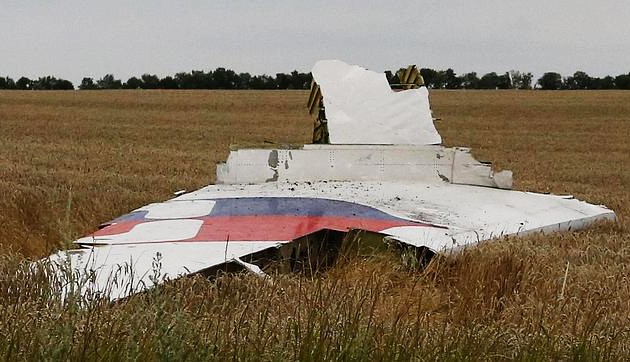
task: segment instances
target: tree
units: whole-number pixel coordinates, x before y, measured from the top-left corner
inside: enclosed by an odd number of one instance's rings
[[[287,74],[283,73],[277,73],[276,76],[276,84],[278,89],[288,89],[290,84],[290,78]]]
[[[38,90],[74,90],[74,86],[70,81],[62,79],[58,79],[52,76],[44,76],[46,77],[41,77],[37,80],[31,83],[31,89]]]
[[[505,74],[499,75],[495,72],[484,74],[479,81],[479,89],[508,89],[512,88],[512,83],[511,78],[509,73],[507,71]]]
[[[309,89],[312,78],[311,73],[301,73],[296,70],[291,72],[290,79],[290,89]]]
[[[590,89],[615,89],[615,80],[616,79],[611,76],[607,76],[603,78],[601,78],[595,77],[591,79]]]
[[[144,87],[142,80],[138,78],[134,77],[130,77],[123,85],[122,87],[125,89],[140,89]]]
[[[159,86],[160,79],[155,75],[148,74],[144,73],[141,77],[143,85],[142,88],[145,89],[157,89]]]
[[[1,76],[0,78],[0,89],[15,89],[16,85],[13,79],[7,76],[7,77],[2,78]]]
[[[590,89],[592,80],[586,73],[581,71],[576,71],[573,76],[565,77],[563,87],[565,89],[577,90],[584,89]]]
[[[275,89],[277,88],[276,81],[277,80],[272,77],[264,74],[259,76],[259,75],[251,77],[250,85],[251,89]]]
[[[591,77],[586,73],[582,71],[576,71],[573,76],[573,80],[575,84],[575,88],[573,89],[589,89],[591,86]]]
[[[16,83],[16,89],[22,90],[26,90],[31,89],[32,83],[32,81],[28,78],[24,77],[20,77]]]
[[[515,89],[527,90],[532,88],[531,84],[533,77],[532,73],[524,73],[514,70],[510,70],[509,74],[511,81],[511,87]]]
[[[428,68],[420,68],[420,73],[424,80],[425,84],[427,88],[436,88],[435,86],[435,82],[437,75],[438,72],[432,69]]]
[[[215,70],[212,74],[215,86],[213,89],[235,89],[239,81],[237,78],[237,74],[232,70],[220,67],[215,69]]]
[[[178,89],[215,89],[216,85],[212,71],[207,73],[203,71],[194,70],[189,73],[177,73],[174,78],[178,85]]]
[[[502,75],[499,75],[498,78],[497,88],[500,89],[511,89],[512,87],[512,82],[510,76],[511,75],[507,72]]]
[[[57,90],[74,90],[74,85],[70,81],[63,79],[58,79],[57,81],[53,83],[52,88],[52,89]]]
[[[194,70],[189,73],[180,73],[176,74],[175,79],[180,89],[210,89],[214,88],[214,81],[213,77],[212,72],[204,73],[206,72]]]
[[[238,90],[239,89],[250,89],[250,82],[252,77],[249,73],[245,72],[247,73],[240,73],[238,74],[239,82],[237,85]]]
[[[36,80],[33,81],[31,85],[31,89],[36,90],[49,90],[51,89],[52,77],[50,76],[46,76],[44,77],[40,77]]]
[[[608,75],[601,79],[599,83],[600,83],[599,87],[601,88],[599,89],[613,89],[617,86],[615,84],[615,80],[612,76]]]
[[[77,87],[81,90],[92,90],[97,89],[97,85],[94,83],[93,78],[88,77],[84,77],[82,80],[81,84]]]
[[[562,78],[560,74],[555,72],[548,72],[544,73],[542,77],[538,79],[537,84],[540,85],[541,89],[546,90],[556,90],[561,89],[563,83]]]
[[[479,79],[476,72],[472,72],[464,74],[460,78],[462,88],[467,89],[475,89],[479,88]]]
[[[444,86],[447,89],[457,89],[461,88],[461,80],[460,78],[456,76],[456,74],[452,68],[448,68],[443,74],[443,78]]]
[[[212,72],[205,73],[204,71],[193,71],[191,74],[193,87],[197,89],[211,89],[216,88],[216,83]]]
[[[122,87],[122,83],[119,79],[115,79],[113,75],[114,74],[107,74],[102,78],[98,80],[97,81],[97,85],[99,89],[121,89]]]
[[[432,84],[432,88],[436,89],[440,89],[445,88],[448,81],[448,76],[452,74],[447,74],[447,71],[441,70],[437,70],[439,71],[436,71],[433,77]]]
[[[630,72],[629,74],[625,74],[619,75],[615,78],[615,84],[617,89],[630,89]]]
[[[497,89],[500,82],[499,76],[498,76],[496,72],[492,72],[484,75],[480,78],[479,83],[479,88],[482,89]]]
[[[174,78],[170,76],[167,76],[159,80],[158,88],[163,89],[178,89],[178,85]]]

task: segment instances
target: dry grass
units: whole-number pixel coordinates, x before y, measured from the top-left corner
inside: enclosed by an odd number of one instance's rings
[[[86,309],[60,303],[37,276],[23,274],[22,258],[41,256],[108,219],[149,202],[169,198],[173,190],[198,188],[214,180],[214,163],[225,158],[230,143],[276,142],[297,143],[309,141],[311,124],[303,110],[305,92],[135,91],[127,92],[0,92],[0,254],[0,355],[4,359],[62,358],[67,359],[322,359],[627,359],[630,354],[630,159],[630,92],[592,92],[441,91],[431,93],[435,113],[444,119],[437,124],[447,144],[471,146],[478,157],[515,171],[517,189],[572,194],[591,202],[606,204],[616,211],[620,220],[580,232],[500,240],[446,259],[437,259],[423,272],[405,269],[395,256],[384,253],[365,258],[353,257],[320,277],[276,276],[272,284],[245,275],[225,276],[212,283],[198,277],[179,281],[116,305],[97,303]]]
[[[277,142],[305,142],[309,140],[310,124],[303,107],[305,94],[301,92],[242,92],[200,91],[112,92],[0,92],[0,224],[5,225],[0,231],[0,251],[10,249],[27,256],[41,256],[59,247],[59,243],[93,230],[98,224],[153,201],[170,198],[173,192],[182,189],[193,190],[214,181],[215,163],[226,159],[231,143],[250,143],[271,140]]]

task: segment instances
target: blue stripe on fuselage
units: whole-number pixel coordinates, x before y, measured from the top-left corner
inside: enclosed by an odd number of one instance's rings
[[[215,199],[216,203],[210,214],[200,217],[251,216],[276,216],[349,217],[366,219],[389,220],[404,220],[379,210],[372,207],[345,201],[318,198],[296,197],[243,197],[241,198],[233,198]],[[144,221],[148,212],[149,211],[137,211],[118,217],[107,224],[121,222]]]
[[[244,197],[241,198],[216,199],[216,203],[210,215],[211,216],[241,216],[264,215],[309,216],[352,217],[369,219],[390,220],[399,220],[401,219],[371,207],[350,202],[335,200],[316,198],[294,197]]]

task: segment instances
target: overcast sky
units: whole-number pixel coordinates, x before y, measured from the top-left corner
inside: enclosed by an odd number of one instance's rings
[[[146,73],[162,76],[193,70],[209,70],[221,66],[240,72],[272,74],[296,70],[308,72],[316,60],[334,58],[380,71],[410,64],[439,69],[453,68],[458,74],[473,71],[483,74],[491,71],[504,72],[512,69],[531,72],[538,76],[547,71],[555,71],[567,76],[580,69],[593,76],[614,75],[630,72],[630,1],[623,0],[435,1],[260,1],[207,1],[117,0],[101,1],[79,0],[0,0],[0,76],[27,77],[50,75],[71,80],[76,86],[84,76],[99,78],[110,72],[123,80]]]

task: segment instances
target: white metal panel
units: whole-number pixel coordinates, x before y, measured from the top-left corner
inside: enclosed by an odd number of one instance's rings
[[[497,183],[490,165],[476,161],[467,148],[447,148],[442,146],[422,145],[307,145],[302,149],[245,149],[231,151],[226,163],[217,168],[217,184],[244,183],[252,184],[274,181],[288,181],[297,182],[330,180],[339,181],[393,181],[446,182],[505,188],[511,188],[511,173],[503,175],[505,179],[501,183]]]
[[[564,197],[498,189],[511,187],[512,177],[510,172],[493,173],[489,165],[474,160],[467,149],[427,146],[442,142],[433,125],[425,87],[396,93],[391,91],[384,75],[338,61],[321,61],[313,69],[313,76],[322,89],[331,141],[338,145],[306,145],[303,149],[241,150],[231,152],[227,162],[217,166],[217,179],[220,185],[211,185],[165,202],[146,205],[107,227],[116,229],[106,236],[96,236],[76,240],[80,244],[108,244],[94,248],[60,252],[49,257],[49,261],[59,266],[54,270],[65,284],[64,296],[73,289],[82,294],[95,293],[114,299],[124,297],[170,279],[195,272],[233,260],[243,263],[240,258],[291,240],[259,241],[258,229],[254,230],[255,241],[212,242],[187,240],[198,234],[204,221],[199,219],[219,210],[215,203],[227,198],[301,197],[337,200],[370,206],[405,221],[381,230],[384,234],[408,244],[444,253],[504,235],[579,229],[599,220],[614,219],[614,212],[604,207]],[[434,227],[418,224],[413,221],[432,223]],[[69,266],[73,275],[65,274]],[[491,186],[480,187],[456,184]]]
[[[220,243],[216,242],[180,243],[175,242],[152,244],[120,245],[106,245],[92,248],[58,252],[46,260],[56,267],[57,277],[65,286],[62,295],[67,296],[72,290],[81,295],[96,294],[113,300],[122,298],[184,275],[188,275],[269,248],[279,246],[281,242],[253,242],[232,242]]]
[[[191,219],[174,219],[170,220],[162,220],[149,222],[136,225],[129,231],[113,235],[90,237],[81,238],[75,242],[78,244],[119,244],[144,242],[149,243],[155,243],[177,241],[189,239],[197,235],[203,223],[203,220]],[[163,203],[162,205],[166,206],[171,203]]]
[[[486,240],[506,235],[579,229],[587,226],[598,220],[614,219],[614,213],[604,207],[565,197],[444,183],[394,182],[362,181],[348,182],[321,181],[317,182],[275,182],[251,185],[211,185],[168,201],[163,204],[197,202],[210,199],[252,197],[303,197],[324,198],[358,203],[371,206],[394,216],[410,220],[422,221],[446,227],[441,228],[403,226],[386,229],[382,233],[408,244],[426,247],[437,252],[447,253]],[[58,268],[59,276],[74,284],[68,284],[66,293],[80,284],[83,291],[97,292],[111,299],[121,298],[151,287],[156,283],[195,272],[278,245],[289,240],[233,242],[155,242],[163,239],[191,237],[201,220],[161,220],[137,225],[132,231],[98,241],[111,244],[89,249],[61,252],[51,256],[48,260],[60,265],[70,266],[75,275],[68,279],[64,267]],[[130,245],[120,245],[121,242],[136,242]],[[80,282],[91,278],[88,284]]]
[[[201,216],[209,214],[212,210],[214,206],[214,201],[208,200],[194,200],[189,202],[167,203],[155,203],[142,207],[136,211],[147,211],[146,217],[150,219],[164,219],[187,218],[201,217]]]
[[[384,73],[376,73],[355,65],[350,65],[338,60],[324,60],[316,63],[312,70],[313,78],[319,85],[322,92],[331,144],[440,144],[441,138],[434,126],[429,105],[428,92],[424,87],[397,92],[391,90]]]
[[[256,196],[265,197],[291,196],[298,197],[316,197],[355,202],[374,207],[396,216],[447,226],[443,234],[420,228],[397,228],[385,232],[409,244],[428,247],[433,251],[446,252],[482,241],[506,235],[580,229],[598,220],[615,218],[614,212],[602,206],[594,205],[574,199],[560,196],[445,183],[357,181],[353,182],[339,182],[321,181],[317,182],[280,182],[251,185],[210,185],[192,193],[180,196],[178,200],[230,197]]]
[[[446,228],[402,226],[385,229],[382,233],[408,244],[446,253],[486,240],[506,235],[581,229],[598,220],[614,219],[614,213],[604,207],[565,197],[499,189],[441,183],[360,181],[348,182],[320,181],[316,182],[273,182],[257,184],[211,185],[168,201],[163,204],[179,203],[186,204],[212,199],[254,197],[306,197],[339,200],[367,205],[401,218],[441,225]],[[96,292],[111,299],[118,299],[151,287],[156,283],[192,273],[278,245],[289,240],[233,242],[177,242],[169,241],[191,237],[199,228],[201,220],[191,219],[156,220],[137,225],[131,231],[100,240],[89,239],[92,243],[102,242],[111,244],[75,251],[60,252],[47,259],[60,266],[57,270],[58,276],[67,283],[65,294],[78,289],[83,294]],[[68,265],[74,273],[68,277]]]

